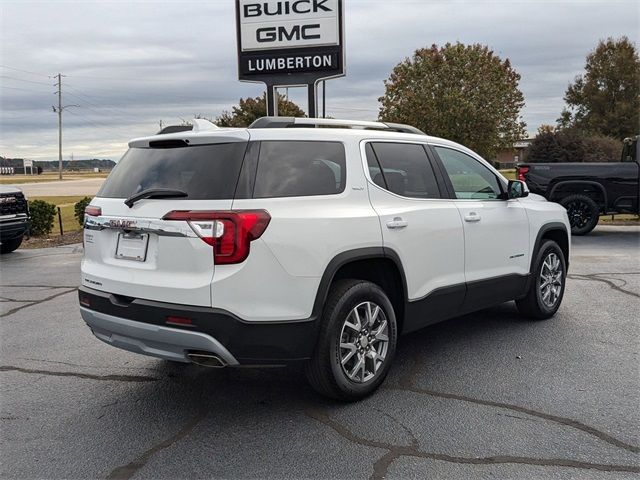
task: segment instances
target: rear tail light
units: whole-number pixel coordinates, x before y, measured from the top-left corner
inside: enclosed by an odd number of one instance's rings
[[[184,326],[193,326],[193,324],[192,319],[187,317],[173,316],[167,316],[166,318],[166,322],[167,324]]]
[[[99,207],[88,205],[85,209],[84,214],[90,216],[99,216],[102,214],[101,209],[101,207]]]
[[[87,307],[91,307],[91,302],[90,297],[81,293],[80,294],[79,302],[81,306]]]
[[[517,179],[521,181],[526,181],[525,175],[529,172],[530,168],[528,167],[517,167]]]
[[[258,239],[265,231],[271,219],[269,213],[264,210],[239,210],[237,211],[172,211],[164,216],[162,220],[186,221],[197,235],[205,242],[213,247],[214,259],[216,264],[234,264],[243,262],[249,255],[251,241]]]

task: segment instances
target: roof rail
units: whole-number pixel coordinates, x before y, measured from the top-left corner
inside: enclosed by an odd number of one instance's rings
[[[273,128],[329,128],[333,127],[338,128],[345,128],[369,130],[391,131],[424,135],[426,134],[413,126],[395,123],[364,121],[315,118],[284,117],[261,117],[253,122],[249,127],[250,129]]]

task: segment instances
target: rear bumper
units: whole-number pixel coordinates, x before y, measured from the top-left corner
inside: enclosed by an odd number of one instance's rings
[[[81,286],[79,290],[82,317],[98,338],[114,346],[138,353],[178,361],[190,362],[185,354],[189,351],[204,351],[216,354],[229,365],[279,365],[309,359],[316,343],[317,323],[314,318],[297,321],[275,322],[247,322],[221,309],[186,306],[119,296]],[[179,326],[166,323],[169,316],[191,319],[191,325]]]
[[[94,311],[81,307],[81,313],[82,317],[97,338],[113,346],[136,353],[152,356],[174,361],[189,362],[186,356],[186,351],[204,351],[213,353],[220,357],[226,364],[231,366],[238,365],[238,361],[215,339],[208,335],[197,332],[183,331],[177,329],[142,323],[117,317]]]
[[[0,241],[7,241],[15,239],[20,237],[24,235],[28,229],[29,225],[28,219],[24,218],[13,218],[15,219],[4,220],[0,220]]]

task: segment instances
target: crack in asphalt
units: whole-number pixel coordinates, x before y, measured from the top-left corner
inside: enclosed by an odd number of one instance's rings
[[[601,282],[609,285],[612,289],[624,294],[638,298],[640,298],[640,294],[623,288],[628,283],[622,279],[605,277],[608,275],[635,275],[640,274],[640,272],[627,272],[625,273],[605,273],[583,274],[569,274],[568,277],[575,280],[594,281]],[[615,280],[624,282],[622,286],[617,285],[614,281]]]
[[[24,360],[33,362],[46,363],[71,366],[82,368],[87,368],[109,370],[113,368],[112,366],[104,366],[84,364],[58,361],[43,359],[39,359],[27,357],[14,357],[15,359],[20,360]],[[155,372],[157,371],[157,369],[145,367],[128,367],[120,365],[116,368],[121,369],[140,371],[145,370]]]
[[[6,287],[7,288],[37,288],[56,289],[65,288],[70,289],[74,288],[73,289],[77,288],[77,285],[70,286],[64,285],[39,285],[35,284],[25,285],[15,285],[1,284],[0,288]]]
[[[66,252],[52,253],[47,253],[32,255],[24,255],[19,257],[15,257],[11,259],[2,260],[8,264],[13,263],[17,263],[26,260],[43,257],[47,257],[67,255],[75,255],[82,254],[82,251],[77,251],[69,249],[70,251]]]
[[[413,387],[385,387],[390,390],[407,391],[415,393],[439,398],[456,400],[486,406],[505,409],[544,419],[558,424],[576,429],[593,436],[600,440],[622,449],[635,453],[640,453],[640,447],[626,443],[610,435],[595,428],[578,421],[567,418],[541,412],[516,405],[500,402],[479,399],[456,394],[452,394]]]
[[[97,375],[78,372],[69,372],[45,370],[34,369],[30,369],[12,366],[0,366],[0,372],[18,372],[28,374],[34,374],[63,377],[72,377],[93,380],[103,381],[134,382],[138,383],[145,382],[151,382],[161,380],[155,377],[122,375]]]
[[[640,453],[640,447],[620,440],[596,428],[572,419],[542,412],[517,405],[489,400],[480,399],[463,395],[436,391],[415,386],[415,378],[421,371],[421,364],[415,361],[414,365],[405,376],[398,381],[398,386],[393,386],[383,387],[384,389],[400,391],[407,391],[428,396],[459,401],[497,408],[501,408],[539,418],[572,428],[576,429],[595,437],[600,440],[633,453]]]
[[[309,409],[304,412],[309,417],[330,428],[342,437],[352,443],[367,447],[387,450],[387,453],[375,462],[371,479],[376,480],[385,478],[392,463],[400,457],[404,456],[434,460],[444,461],[449,463],[479,465],[516,464],[551,467],[565,467],[613,472],[640,473],[640,467],[632,465],[618,465],[594,463],[560,458],[551,459],[504,455],[485,457],[468,457],[456,456],[432,452],[425,452],[418,449],[415,445],[407,446],[399,445],[368,439],[355,434],[345,426],[334,420],[325,412],[315,409]]]
[[[12,309],[1,315],[0,314],[0,318],[6,317],[16,313],[21,310],[27,308],[37,305],[39,305],[43,303],[54,299],[58,297],[72,292],[78,289],[75,287],[72,289],[68,289],[62,292],[59,292],[50,296],[44,298],[40,300],[29,303]]]
[[[0,302],[7,303],[29,303],[33,304],[38,302],[41,300],[37,299],[20,299],[4,297],[0,297]]]
[[[160,451],[170,447],[190,434],[207,415],[210,411],[207,409],[202,409],[186,424],[180,430],[170,437],[154,445],[143,453],[133,461],[125,465],[119,466],[112,470],[106,478],[109,480],[127,480],[131,478],[141,469],[146,465],[153,455]]]

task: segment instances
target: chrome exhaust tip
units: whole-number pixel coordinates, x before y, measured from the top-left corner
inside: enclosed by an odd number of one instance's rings
[[[186,356],[191,362],[200,366],[211,368],[223,368],[228,365],[218,356],[214,354],[205,352],[189,352]]]

